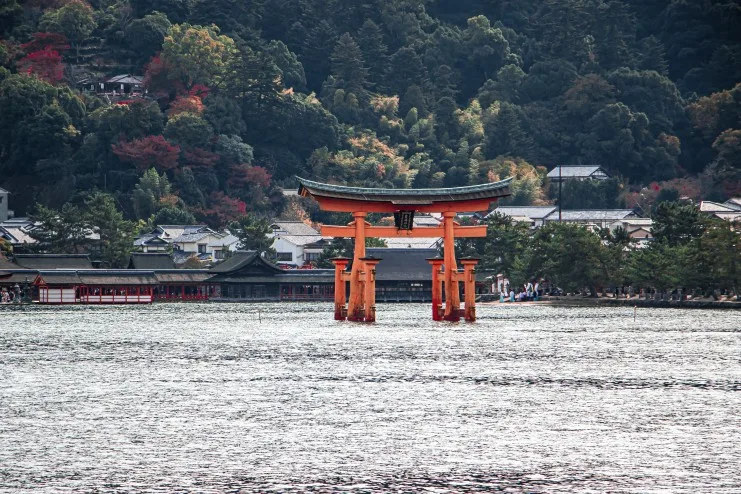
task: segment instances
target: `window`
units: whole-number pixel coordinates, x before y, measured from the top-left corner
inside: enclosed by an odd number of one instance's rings
[[[318,260],[321,254],[322,253],[317,253],[305,252],[305,258],[307,262],[314,261]]]
[[[278,252],[277,255],[277,260],[283,262],[290,262],[294,259],[291,252]]]
[[[214,253],[215,259],[222,260],[220,259],[224,259],[224,251],[222,250],[215,250]]]
[[[198,253],[206,253],[206,250],[207,244],[198,244],[197,247]]]

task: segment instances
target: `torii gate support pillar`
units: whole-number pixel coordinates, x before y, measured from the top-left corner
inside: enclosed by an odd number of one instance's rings
[[[480,259],[470,258],[465,258],[460,260],[464,268],[463,274],[464,292],[464,303],[465,301],[464,317],[466,321],[472,322],[476,320],[475,300],[476,296],[475,289],[475,267],[478,263]]]
[[[442,275],[442,270],[444,259],[439,257],[426,259],[432,266],[432,315],[433,321],[439,321],[443,320],[443,315],[442,282],[443,284]]]
[[[331,261],[335,267],[334,299],[335,305],[335,320],[344,320],[347,318],[346,297],[346,282],[348,279],[350,274],[345,270],[350,260],[349,258],[341,257],[331,259]]]
[[[355,232],[354,241],[354,253],[353,264],[351,269],[349,301],[347,312],[347,320],[354,321],[365,321],[364,300],[364,286],[365,282],[364,263],[361,259],[365,257],[366,250],[365,243],[366,212],[353,212]]]
[[[460,296],[457,272],[458,270],[455,255],[454,235],[455,227],[454,219],[457,213],[450,211],[442,212],[443,220],[444,235],[443,239],[444,245],[444,269],[445,303],[444,320],[449,321],[456,322],[460,320]]]
[[[376,265],[382,260],[374,257],[365,257],[359,260],[364,264],[365,281],[364,279],[364,322],[375,322],[376,310],[375,299],[376,283]]]

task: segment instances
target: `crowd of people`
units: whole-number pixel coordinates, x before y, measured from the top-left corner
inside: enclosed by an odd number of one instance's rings
[[[497,285],[497,291],[500,297],[500,302],[509,302],[536,301],[542,296],[543,292],[540,283],[536,280],[534,283],[530,281],[526,283],[520,288],[515,289],[514,285],[511,285],[508,278],[498,280]]]

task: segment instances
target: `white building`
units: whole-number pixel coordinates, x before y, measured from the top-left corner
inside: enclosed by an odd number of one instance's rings
[[[618,221],[622,221],[639,217],[633,209],[615,209],[593,210],[562,210],[559,219],[559,212],[557,208],[544,219],[544,223],[553,222],[560,222],[577,224],[591,227],[606,228]]]
[[[30,233],[35,227],[34,223],[26,218],[11,218],[0,223],[0,238],[2,238],[11,244],[14,248],[37,243],[36,239],[31,237]]]
[[[159,225],[152,232],[139,236],[133,244],[142,252],[147,253],[165,252],[171,249],[176,259],[185,259],[192,256],[196,256],[202,261],[224,259],[226,251],[237,251],[238,239],[230,234],[217,232],[204,225]]]
[[[495,214],[499,214],[510,217],[513,221],[526,223],[532,228],[537,228],[543,226],[545,222],[545,218],[558,210],[557,206],[502,206],[496,208],[485,217],[489,218]]]
[[[322,237],[320,233],[309,225],[299,221],[277,221],[270,225],[272,232],[267,235],[274,239],[272,247],[276,252],[278,264],[293,267],[302,267],[317,259],[326,246],[330,245],[331,237]]]
[[[710,201],[700,201],[700,211],[727,221],[741,221],[741,205],[737,205],[736,201],[741,201],[741,199],[735,198],[722,204]]]

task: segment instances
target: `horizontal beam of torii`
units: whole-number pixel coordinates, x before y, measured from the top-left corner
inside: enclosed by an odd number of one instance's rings
[[[377,226],[371,226],[366,221],[366,226],[364,230],[364,236],[374,238],[390,238],[394,237],[407,238],[440,238],[445,236],[445,230],[443,226],[431,227],[416,227],[411,230],[402,230],[395,227]],[[351,222],[346,226],[341,226],[325,225],[321,226],[321,234],[324,236],[354,238],[356,234],[355,222]],[[456,224],[453,230],[454,236],[458,238],[486,237],[487,231],[486,225],[468,226],[461,226]]]

